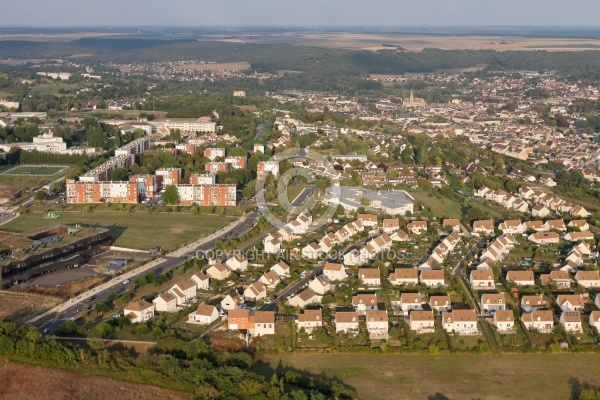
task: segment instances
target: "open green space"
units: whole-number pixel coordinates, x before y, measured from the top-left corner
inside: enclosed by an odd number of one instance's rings
[[[55,175],[69,167],[65,166],[57,166],[27,165],[19,166],[5,170],[0,174],[5,175],[14,175],[37,176],[50,176]]]
[[[274,369],[279,364],[330,376],[336,376],[357,390],[359,399],[473,399],[569,399],[584,383],[596,386],[600,383],[600,355],[594,354],[504,354],[499,356],[489,355],[394,355],[369,354],[285,354],[264,356],[265,361]]]
[[[442,216],[450,218],[459,218],[462,216],[460,204],[442,196],[437,197],[435,193],[428,191],[409,191],[409,194],[415,198],[415,200],[425,207],[430,207],[436,216]]]
[[[461,204],[455,201],[431,191],[408,191],[410,195],[414,197],[422,206],[431,208],[434,214],[439,217],[454,218],[462,218],[462,213]],[[471,200],[469,204],[474,207],[479,208],[482,212],[486,213],[492,217],[498,219],[503,219],[506,217],[505,213],[491,208],[475,200]]]
[[[69,91],[77,88],[78,84],[71,84],[59,82],[52,82],[47,84],[36,85],[32,88],[32,92],[42,95],[59,95],[59,90],[62,89]]]
[[[222,216],[167,213],[156,214],[114,211],[96,211],[91,213],[79,212],[64,212],[61,218],[51,221],[45,220],[42,213],[23,214],[18,218],[4,225],[3,230],[21,232],[52,224],[62,225],[69,224],[80,224],[101,226],[110,229],[115,246],[126,247],[145,250],[158,246],[165,250],[172,250],[183,244],[191,242],[199,237],[211,234],[229,223],[233,219]]]

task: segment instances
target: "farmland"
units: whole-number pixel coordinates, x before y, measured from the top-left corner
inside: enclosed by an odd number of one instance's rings
[[[281,362],[283,368],[288,367],[336,376],[356,389],[360,399],[464,399],[468,398],[497,399],[568,399],[580,385],[588,384],[596,386],[600,383],[600,355],[588,354],[529,354],[492,356],[488,355],[430,355],[426,356],[396,355],[339,354],[335,355],[315,354],[286,354],[282,355],[265,356],[265,360],[274,368]]]

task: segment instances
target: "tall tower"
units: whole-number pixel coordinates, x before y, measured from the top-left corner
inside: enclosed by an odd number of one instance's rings
[[[413,90],[412,88],[410,92],[409,103],[413,104],[412,103],[414,102],[414,95]]]

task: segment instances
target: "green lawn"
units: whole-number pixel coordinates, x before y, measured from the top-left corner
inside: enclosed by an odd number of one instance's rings
[[[427,191],[409,191],[409,194],[415,198],[420,204],[426,207],[430,207],[434,214],[439,217],[441,216],[451,218],[459,218],[462,216],[460,204],[454,201],[440,195],[438,199],[434,193]],[[430,198],[429,194],[433,195]]]
[[[59,91],[61,88],[69,91],[77,88],[79,84],[72,84],[56,82],[49,81],[52,82],[48,84],[36,85],[32,88],[32,92],[43,95],[59,95]]]
[[[592,354],[504,354],[499,356],[489,355],[392,355],[360,354],[285,354],[264,356],[265,360],[274,369],[281,360],[282,365],[312,372],[337,376],[357,390],[359,398],[376,400],[399,399],[470,399],[474,398],[491,400],[510,399],[570,399],[572,385],[583,384],[600,385],[600,355]],[[257,371],[267,373],[269,369],[264,366]]]
[[[430,191],[423,191],[417,190],[415,191],[408,191],[410,195],[414,197],[419,203],[425,207],[430,207],[436,217],[457,218],[461,218],[462,216],[461,205],[455,201]],[[478,208],[492,217],[498,219],[506,219],[506,214],[502,208],[493,209],[485,205],[474,199],[471,199],[470,204],[474,207]]]
[[[44,220],[42,213],[23,214],[18,218],[2,226],[3,230],[15,231],[19,232],[53,224],[74,224],[79,223],[89,225],[96,225],[109,228],[113,236],[114,245],[146,250],[157,245],[166,250],[172,250],[183,244],[188,243],[198,238],[202,235],[207,235],[220,229],[233,219],[221,216],[168,213],[155,214],[114,211],[95,211],[90,213],[78,212],[65,212],[60,219],[51,221]]]

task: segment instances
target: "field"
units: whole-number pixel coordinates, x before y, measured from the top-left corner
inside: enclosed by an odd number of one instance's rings
[[[182,244],[191,242],[197,239],[202,235],[207,235],[218,230],[232,220],[228,217],[209,215],[198,215],[171,213],[152,214],[145,212],[127,212],[103,210],[89,213],[81,212],[65,212],[60,219],[51,221],[43,220],[43,213],[35,213],[23,214],[18,218],[4,225],[2,229],[19,232],[26,231],[51,224],[75,224],[94,225],[109,228],[112,234],[114,246],[146,250],[159,245],[163,250],[174,250]]]
[[[230,71],[245,70],[250,68],[250,63],[244,61],[240,62],[221,63],[203,64],[187,64],[178,66],[173,69],[180,70],[206,71],[213,70],[223,70]]]
[[[295,36],[276,36],[244,38],[246,42],[265,43],[290,43],[300,45],[305,45],[373,51],[393,49],[392,45],[408,51],[421,51],[426,48],[436,48],[444,50],[460,50],[464,49],[479,50],[487,49],[501,51],[523,50],[528,51],[538,50],[557,51],[580,51],[594,49],[600,47],[600,40],[596,39],[541,38],[529,38],[513,36],[508,37],[496,36],[471,36],[392,34],[377,33],[307,33]]]
[[[106,378],[86,375],[84,374],[6,361],[0,364],[0,397],[4,400],[19,400],[23,399],[34,400],[51,398],[56,400],[71,399],[102,400],[106,399],[139,400],[161,399],[168,400],[191,399],[189,394],[177,392],[153,386],[124,382]]]
[[[361,399],[487,399],[570,399],[572,393],[577,393],[579,385],[588,384],[596,386],[600,385],[600,355],[586,354],[527,354],[494,356],[490,355],[384,355],[346,354],[329,355],[287,354],[264,357],[273,369],[281,360],[282,365],[315,373],[324,373],[330,376],[336,376],[356,389]]]
[[[458,218],[462,217],[461,205],[453,200],[440,195],[437,197],[436,193],[429,192],[425,191],[408,191],[411,196],[422,205],[431,208],[435,215],[445,217]],[[506,218],[505,213],[493,209],[481,203],[476,199],[469,202],[472,206],[480,209],[494,218],[502,219]],[[431,193],[431,198],[429,195]]]
[[[6,170],[1,173],[3,175],[33,176],[52,176],[57,174],[65,170],[68,166],[58,166],[26,165],[22,165]]]
[[[38,314],[40,311],[48,309],[54,306],[57,300],[49,296],[45,296],[17,293],[4,291],[0,291],[0,320],[8,318],[16,322],[23,322],[27,320],[32,316]]]
[[[428,197],[431,192],[419,191],[409,191],[409,194],[414,197],[416,201],[420,203],[424,206],[430,207],[436,216],[442,216],[452,218],[461,218],[461,205],[447,198],[441,196],[437,199],[434,193],[432,197]]]

